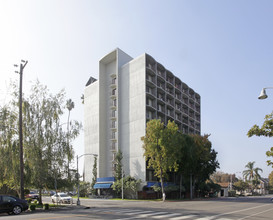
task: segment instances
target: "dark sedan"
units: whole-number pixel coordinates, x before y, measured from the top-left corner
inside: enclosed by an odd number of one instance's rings
[[[28,204],[26,200],[23,200],[13,196],[7,195],[0,195],[0,212],[2,213],[15,214],[15,215],[19,214],[23,211],[27,210],[28,208]]]

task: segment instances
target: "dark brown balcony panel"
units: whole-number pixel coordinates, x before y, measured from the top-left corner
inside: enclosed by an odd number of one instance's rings
[[[156,92],[155,88],[149,87],[151,86],[146,86],[146,94],[153,95],[151,96],[156,97],[156,93],[155,90]]]
[[[154,71],[155,73],[155,66],[156,62],[153,57],[147,54],[146,57],[146,67]]]
[[[176,90],[181,91],[182,89],[182,83],[180,79],[176,77],[175,78],[175,82],[174,87],[175,85]]]
[[[187,85],[188,84],[182,83],[182,92],[187,95],[188,95],[188,93],[189,91],[188,92],[189,88]]]

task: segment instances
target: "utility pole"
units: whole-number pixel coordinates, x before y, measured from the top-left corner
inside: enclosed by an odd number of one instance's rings
[[[123,180],[124,182],[123,177],[123,166],[121,167],[122,169],[122,180],[121,178],[122,182],[122,201],[124,198],[124,189]]]
[[[23,199],[24,199],[24,170],[23,151],[23,137],[22,118],[22,87],[23,71],[28,62],[28,61],[21,60],[20,69],[20,73],[19,71],[20,77],[19,96],[19,145],[20,163],[20,198]],[[18,65],[13,65],[16,67],[18,67]],[[15,72],[18,73],[18,71]]]
[[[88,154],[84,154],[79,156],[77,154],[76,160],[77,158],[77,186],[78,190],[77,197],[77,203],[76,203],[78,207],[81,203],[80,202],[79,195],[80,197],[80,193],[79,178],[79,173],[78,164],[78,160],[83,156],[89,155],[93,155],[95,157],[99,156],[96,154],[90,153],[86,153]]]

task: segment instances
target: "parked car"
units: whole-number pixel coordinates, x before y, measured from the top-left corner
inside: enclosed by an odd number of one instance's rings
[[[55,203],[64,203],[73,204],[73,200],[72,197],[65,193],[58,193],[56,194],[55,194],[52,196],[51,197],[52,202]]]
[[[37,199],[38,200],[39,199],[39,195],[33,191],[30,192],[30,193],[25,196],[25,198]]]
[[[70,191],[66,193],[71,196],[74,196],[78,193],[75,191]]]
[[[0,212],[2,213],[15,214],[15,215],[19,214],[23,211],[27,210],[28,208],[28,204],[26,200],[23,200],[13,196],[7,195],[0,195]]]
[[[50,196],[53,196],[56,192],[57,191],[50,191]]]

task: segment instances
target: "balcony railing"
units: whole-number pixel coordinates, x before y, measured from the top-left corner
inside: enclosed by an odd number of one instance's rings
[[[154,65],[150,64],[152,63],[147,63],[147,68],[148,68],[154,71],[155,73],[155,69]]]

